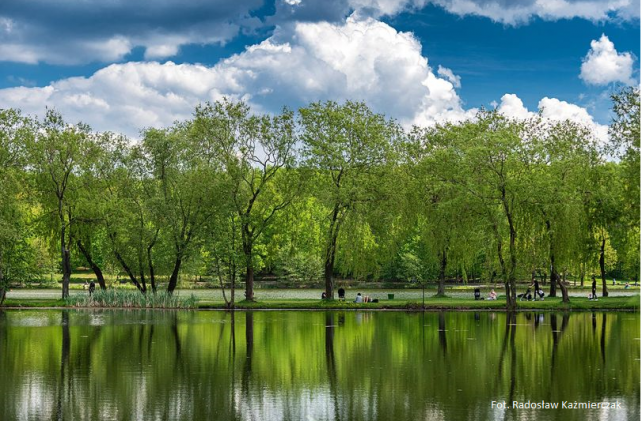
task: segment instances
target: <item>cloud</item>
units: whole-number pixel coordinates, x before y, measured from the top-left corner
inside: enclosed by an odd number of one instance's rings
[[[319,100],[364,100],[375,110],[396,118],[404,124],[425,124],[462,119],[475,112],[464,110],[452,80],[459,84],[459,78],[449,69],[441,68],[442,79],[435,75],[421,51],[421,45],[412,34],[400,32],[386,24],[373,19],[359,19],[352,17],[340,24],[322,23],[299,23],[292,27],[278,29],[272,37],[210,67],[200,65],[148,62],[109,65],[90,76],[65,79],[40,88],[12,88],[0,90],[0,107],[18,107],[30,114],[42,115],[45,106],[58,108],[70,122],[82,120],[98,130],[120,131],[134,136],[140,128],[166,126],[177,120],[189,118],[198,102],[215,100],[225,96],[246,100],[257,111],[278,112],[284,104],[295,108]]]
[[[635,0],[346,0],[349,8],[356,11],[361,15],[365,14],[373,17],[392,16],[407,10],[420,9],[429,4],[439,6],[451,13],[461,16],[479,16],[488,18],[496,22],[513,25],[526,23],[536,17],[546,20],[554,20],[579,18],[594,21],[602,21],[614,19],[637,20],[640,16],[640,0]]]
[[[461,77],[454,74],[451,69],[446,68],[439,65],[438,68],[438,75],[443,77],[452,83],[455,88],[461,88]]]
[[[45,87],[0,89],[0,107],[16,107],[31,115],[43,115],[45,106],[56,108],[71,122],[83,121],[100,131],[110,130],[136,136],[141,128],[167,126],[176,121],[190,118],[196,105],[205,101],[214,101],[224,96],[248,102],[255,112],[279,112],[284,104],[295,109],[311,102],[328,100],[343,101],[347,99],[364,101],[375,111],[397,119],[404,125],[431,125],[473,118],[478,109],[464,107],[456,89],[462,81],[451,69],[439,66],[436,74],[424,56],[419,41],[410,33],[399,32],[385,23],[369,18],[363,19],[353,16],[340,24],[309,22],[278,28],[270,38],[212,66],[152,62],[113,64],[101,69],[89,77],[78,77],[59,80]],[[588,112],[579,106],[555,99],[543,98],[538,105],[544,118],[557,119],[567,118],[589,125],[599,136],[606,137],[606,126],[597,125]],[[505,94],[497,109],[508,116],[523,119],[533,115],[515,94]]]
[[[501,23],[515,25],[527,22],[536,17],[548,20],[581,18],[596,21],[619,19],[639,20],[639,0],[324,0],[275,0],[275,15],[252,17],[264,4],[263,0],[195,0],[186,2],[179,0],[160,0],[152,2],[141,0],[80,1],[74,0],[3,0],[0,12],[0,61],[59,64],[83,64],[91,62],[109,63],[123,60],[137,46],[145,50],[145,58],[151,60],[165,59],[176,55],[182,46],[194,44],[202,45],[223,44],[233,39],[242,31],[250,31],[260,28],[271,30],[271,26],[292,27],[299,22],[328,22],[340,25],[348,15],[362,19],[396,15],[405,11],[419,10],[432,4],[460,16],[482,16]]]
[[[634,84],[632,76],[634,59],[630,53],[618,53],[614,45],[604,33],[600,39],[591,41],[591,48],[585,57],[581,66],[581,70],[580,77],[585,83],[595,85],[606,85],[613,82],[621,82],[627,84]]]
[[[597,139],[604,143],[608,141],[608,126],[597,123],[585,108],[554,98],[545,97],[539,101],[538,106],[539,112],[544,119],[556,121],[563,121],[568,120],[585,126],[590,129]],[[522,100],[516,94],[505,94],[502,98],[497,110],[506,116],[511,118],[525,120],[533,117],[537,114],[529,111],[524,105]]]
[[[497,107],[497,111],[503,114],[508,117],[512,118],[521,119],[527,119],[533,116],[535,114],[528,111],[528,109],[524,106],[523,102],[517,95],[513,94],[505,94],[501,99],[499,106]]]
[[[262,5],[262,0],[240,0],[233,2],[222,0],[196,0],[188,2],[177,0],[161,0],[150,3],[142,0],[90,1],[61,0],[53,2],[48,0],[3,0],[0,12],[0,60],[26,63],[77,64],[92,62],[112,62],[121,60],[136,47],[143,47],[146,51],[146,58],[160,59],[175,55],[182,45],[223,43],[236,36],[241,28],[256,24],[249,13]]]
[[[615,17],[633,20],[639,18],[639,10],[640,4],[639,0],[431,0],[431,3],[441,6],[448,12],[462,16],[472,15],[486,17],[494,21],[506,24],[513,25],[526,23],[536,17],[546,20],[554,20],[579,18],[594,21],[605,21]]]

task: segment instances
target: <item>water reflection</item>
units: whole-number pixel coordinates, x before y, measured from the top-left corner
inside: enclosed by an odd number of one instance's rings
[[[0,369],[4,380],[0,384],[0,419],[336,419],[340,420],[409,419],[477,420],[482,419],[638,419],[640,414],[639,341],[640,316],[632,313],[489,313],[265,312],[57,311],[0,311]],[[626,407],[615,414],[588,410],[500,410],[491,407],[491,401],[614,401],[618,398]]]

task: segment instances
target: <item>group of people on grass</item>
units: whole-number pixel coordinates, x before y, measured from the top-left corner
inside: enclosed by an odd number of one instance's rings
[[[378,299],[374,299],[366,295],[362,295],[361,293],[357,293],[354,303],[361,303],[376,302],[380,301]],[[345,300],[345,291],[342,287],[338,290],[338,294],[339,300]],[[322,292],[322,294],[321,298],[325,300],[327,296],[326,292]]]
[[[545,294],[543,290],[541,289],[538,281],[534,279],[527,289],[525,293],[517,295],[520,300],[535,301],[544,300]],[[357,293],[354,303],[378,302],[377,298],[374,300],[370,297],[366,295],[363,297],[361,293]],[[597,300],[596,290],[597,284],[595,276],[592,276],[592,285],[591,292],[588,297],[591,300]],[[486,300],[497,300],[498,295],[492,288]],[[341,287],[338,291],[339,299],[344,301],[345,297],[345,290]],[[480,289],[476,287],[475,292],[475,300],[482,299]],[[626,282],[624,289],[630,288],[629,282]],[[325,291],[322,294],[322,300],[327,298]]]

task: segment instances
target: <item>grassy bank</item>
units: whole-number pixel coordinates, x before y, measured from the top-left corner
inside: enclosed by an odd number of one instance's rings
[[[90,300],[85,296],[81,299],[71,299],[67,301],[59,299],[7,299],[4,304],[4,308],[75,307],[100,307],[121,308],[144,307],[169,308],[226,309],[225,303],[219,300],[215,301],[203,300],[193,301],[189,298],[189,303],[168,302],[166,298],[157,297],[158,303],[146,300],[141,294],[136,293],[135,297],[139,303],[135,305],[131,298],[116,296],[109,300],[96,299]],[[241,301],[236,303],[236,309],[303,309],[326,310],[364,309],[379,310],[391,309],[400,310],[422,310],[422,300],[382,300],[377,303],[357,304],[351,301],[327,301],[315,299],[270,299],[259,301]],[[562,311],[571,310],[629,310],[640,311],[640,295],[634,296],[619,296],[603,298],[593,301],[583,297],[571,297],[571,304],[563,304],[561,298],[547,298],[543,301],[524,301],[518,302],[518,310],[558,310]],[[505,300],[501,296],[497,301],[475,300],[469,298],[449,297],[426,297],[425,305],[428,310],[505,310]]]
[[[277,300],[249,302],[244,300],[235,304],[237,309],[311,309],[325,310],[340,309],[369,309],[421,310],[423,301],[407,300],[383,300],[377,303],[367,303],[359,304],[349,301],[340,301],[302,300]],[[569,304],[563,304],[561,298],[548,298],[544,301],[518,302],[518,310],[525,310],[640,310],[640,296],[626,296],[624,297],[607,297],[594,301],[584,298],[574,297]],[[501,298],[495,301],[480,300],[476,301],[471,299],[444,297],[431,297],[425,300],[425,309],[438,310],[470,310],[481,309],[504,310],[506,305],[505,299]],[[218,309],[225,308],[224,303],[203,301],[196,304],[199,309]]]

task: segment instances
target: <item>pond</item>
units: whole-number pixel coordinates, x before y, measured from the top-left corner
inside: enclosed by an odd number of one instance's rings
[[[15,310],[0,312],[0,420],[27,419],[254,420],[556,420],[640,419],[640,315],[636,313],[574,313],[430,312],[422,313],[347,311],[328,312],[302,311],[225,312],[219,311]],[[567,408],[589,402],[613,406],[608,408]],[[527,408],[531,405],[556,405],[557,409]]]

